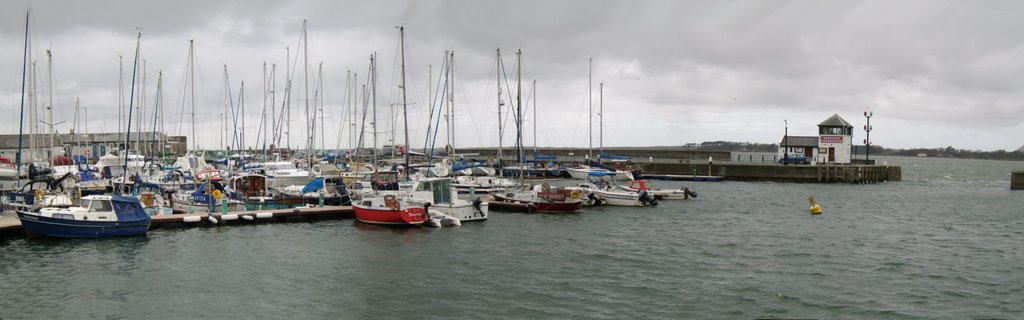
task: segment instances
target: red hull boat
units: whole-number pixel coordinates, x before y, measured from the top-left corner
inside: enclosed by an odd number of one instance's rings
[[[353,203],[353,208],[356,219],[365,223],[389,225],[418,225],[423,223],[427,220],[428,216],[426,209],[422,207],[411,207],[406,205],[400,201],[393,195],[385,195],[387,196],[365,199],[357,203]]]

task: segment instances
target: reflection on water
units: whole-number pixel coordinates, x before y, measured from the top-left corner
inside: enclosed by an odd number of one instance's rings
[[[690,187],[702,195],[693,201],[664,201],[656,208],[593,207],[580,214],[494,213],[487,222],[469,222],[458,228],[391,228],[345,220],[203,228],[154,230],[146,237],[110,239],[7,239],[0,248],[0,284],[11,293],[0,300],[0,318],[406,318],[410,317],[479,319],[566,318],[907,318],[1013,318],[1023,312],[1019,297],[1024,295],[1024,252],[1019,248],[1024,229],[1022,193],[1008,190],[1009,171],[1024,170],[1024,163],[926,158],[879,158],[903,165],[904,181],[867,185],[748,182],[696,183],[662,182],[664,188]],[[806,198],[812,194],[824,208],[822,216],[809,215]]]

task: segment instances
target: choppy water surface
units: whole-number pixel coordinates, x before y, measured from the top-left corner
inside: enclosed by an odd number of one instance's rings
[[[0,246],[0,319],[85,318],[137,319],[154,318],[430,318],[442,319],[549,318],[627,319],[632,318],[862,318],[867,319],[1020,318],[1024,311],[1024,191],[1008,191],[1010,170],[1024,170],[1024,163],[949,159],[885,158],[903,166],[904,181],[871,185],[734,182],[687,184],[701,194],[696,201],[663,202],[659,208],[595,208],[569,215],[494,213],[489,221],[442,229],[389,229],[359,224],[349,220],[189,229],[153,230],[144,238],[88,240],[6,239]],[[806,198],[813,194],[826,210],[820,217],[808,215]],[[662,182],[664,187],[679,187],[681,183]]]

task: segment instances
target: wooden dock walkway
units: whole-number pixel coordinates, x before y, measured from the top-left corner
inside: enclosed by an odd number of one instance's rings
[[[326,206],[324,207],[298,208],[269,210],[230,212],[226,215],[219,212],[213,213],[178,214],[153,216],[151,222],[150,229],[165,228],[208,226],[215,225],[210,218],[211,214],[217,221],[216,225],[228,225],[281,222],[300,220],[337,219],[350,218],[355,217],[351,206]],[[24,236],[20,221],[15,214],[0,216],[0,236]]]

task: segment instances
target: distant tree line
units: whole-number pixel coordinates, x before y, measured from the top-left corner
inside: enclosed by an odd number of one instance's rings
[[[979,159],[1024,161],[1024,146],[1014,151],[1001,150],[989,151],[960,149],[949,146],[945,148],[924,148],[902,149],[891,149],[872,146],[871,150],[871,154],[901,156],[915,156],[924,155],[930,157],[941,157],[960,158]]]
[[[944,148],[926,148],[892,149],[872,144],[870,148],[870,155],[893,156],[918,156],[959,158],[1024,161],[1024,146],[1016,150],[1010,151],[1004,150],[986,151],[978,150],[958,149],[951,146]],[[779,144],[721,141],[707,141],[700,143],[688,143],[683,146],[689,149],[723,151],[752,152],[768,152],[773,153],[778,151]],[[864,145],[855,146],[854,154],[862,156],[865,152]]]

